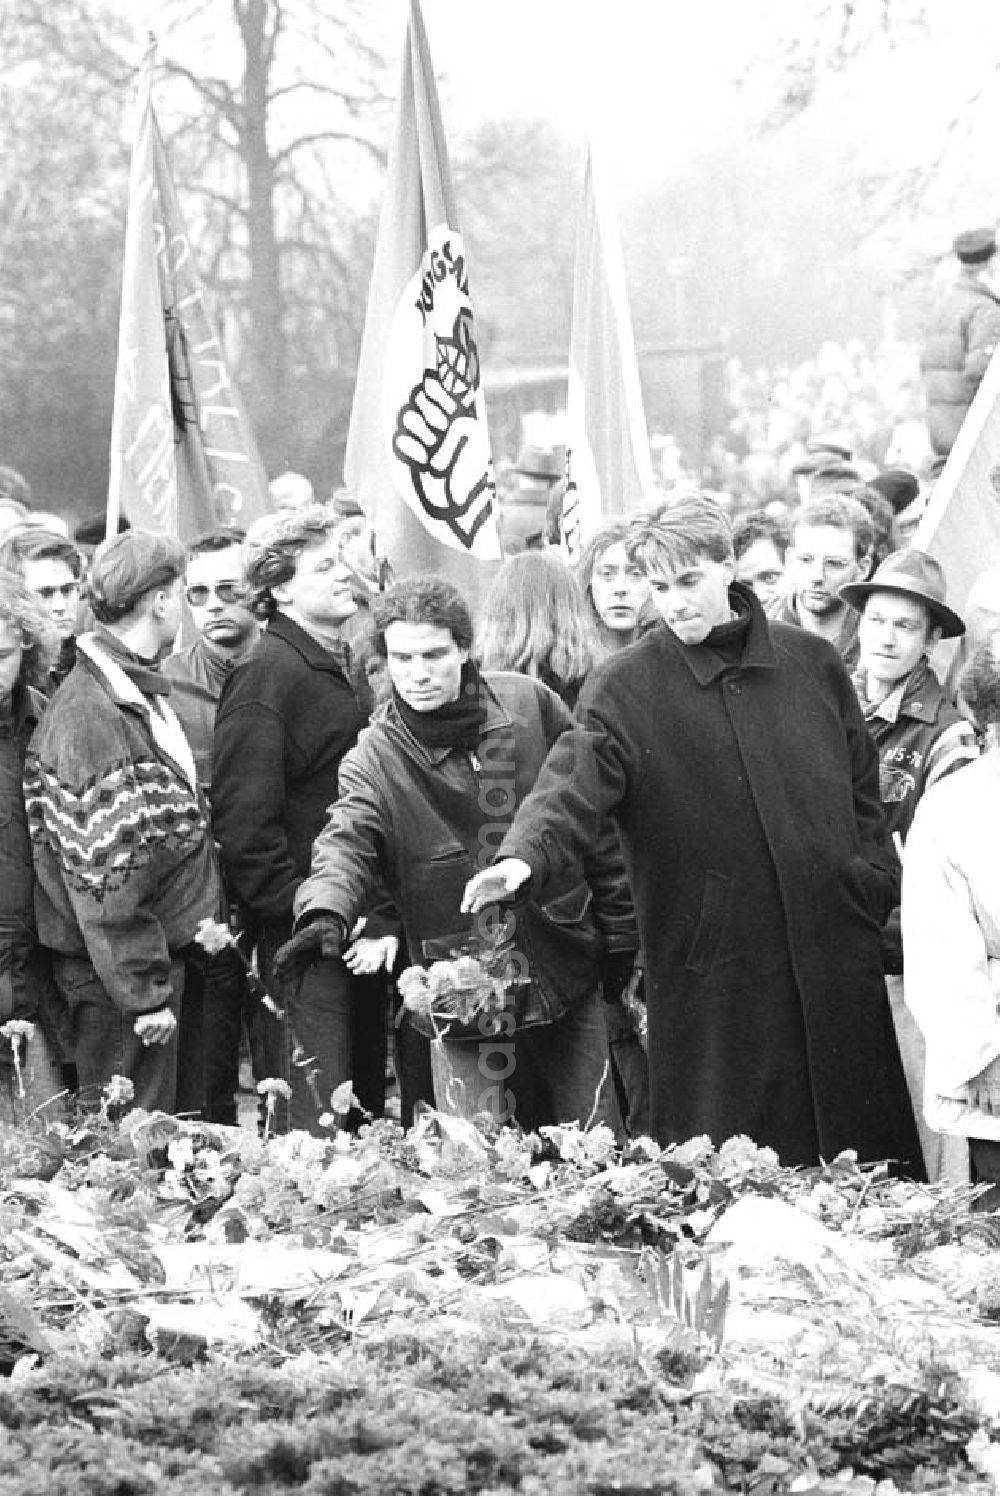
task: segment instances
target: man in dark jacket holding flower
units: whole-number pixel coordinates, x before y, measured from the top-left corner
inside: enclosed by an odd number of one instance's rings
[[[472,909],[521,889],[543,900],[609,815],[621,835],[644,953],[653,1134],[664,1146],[704,1132],[718,1143],[739,1132],[775,1149],[786,1165],[808,1165],[853,1148],[865,1160],[890,1158],[909,1173],[922,1174],[921,1154],[882,979],[880,928],[895,896],[893,865],[879,799],[878,761],[847,672],[831,644],[806,630],[768,623],[753,590],[735,581],[731,526],[717,502],[702,495],[678,502],[635,528],[626,547],[650,580],[653,601],[667,625],[593,671],[581,695],[575,728],[561,736],[498,851],[498,862],[469,885],[463,906]]]
[[[513,1114],[526,1125],[593,1118],[621,1128],[609,1068],[599,983],[617,996],[635,961],[635,928],[616,839],[610,830],[566,864],[541,900],[528,899],[504,915],[494,908],[473,919],[460,914],[462,891],[473,872],[490,861],[552,746],[573,721],[559,699],[536,679],[512,674],[480,675],[470,657],[473,633],[468,605],[450,582],[420,576],[398,583],[374,605],[375,645],[386,659],[394,693],[340,767],[340,795],[314,848],[311,874],[296,892],[296,935],[277,956],[278,969],[292,971],[342,947],[353,921],[372,890],[384,883],[402,920],[410,956],[422,967],[463,954],[501,977],[506,1006],[470,1021],[468,1036],[454,1038],[446,1023],[434,1083],[438,1104],[471,1113]],[[467,960],[458,971],[476,970]]]

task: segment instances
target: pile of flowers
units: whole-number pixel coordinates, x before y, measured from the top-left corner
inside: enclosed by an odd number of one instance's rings
[[[563,1124],[526,1132],[486,1115],[470,1120],[424,1111],[407,1133],[389,1119],[368,1122],[353,1136],[336,1123],[353,1102],[347,1086],[332,1099],[328,1135],[267,1135],[138,1110],[127,1083],[115,1079],[89,1113],[0,1130],[0,1364],[19,1386],[47,1388],[66,1365],[139,1367],[144,1381],[180,1364],[209,1370],[220,1387],[252,1368],[298,1367],[301,1385],[314,1385],[317,1367],[355,1366],[362,1386],[364,1356],[393,1361],[401,1395],[415,1376],[422,1409],[433,1392],[445,1428],[471,1382],[458,1365],[493,1356],[483,1409],[509,1376],[514,1388],[530,1366],[559,1426],[518,1490],[616,1490],[602,1454],[592,1480],[568,1444],[594,1411],[583,1393],[569,1406],[566,1381],[613,1364],[619,1389],[636,1380],[636,1427],[656,1415],[663,1458],[678,1418],[701,1485],[676,1489],[825,1491],[838,1471],[839,1491],[872,1491],[875,1478],[902,1482],[883,1489],[935,1490],[927,1473],[969,1482],[1000,1464],[1000,1221],[972,1211],[972,1187],[916,1185],[845,1154],[815,1169],[784,1169],[773,1152],[739,1136],[717,1146],[703,1136],[666,1149],[642,1138],[622,1148],[607,1128]],[[319,1483],[322,1454],[305,1424],[290,1436]],[[623,1436],[602,1393],[601,1441]],[[48,1390],[18,1415],[26,1429],[51,1404]],[[637,1491],[665,1491],[650,1455]],[[435,1490],[481,1489],[457,1472]],[[528,1449],[517,1424],[511,1448]]]

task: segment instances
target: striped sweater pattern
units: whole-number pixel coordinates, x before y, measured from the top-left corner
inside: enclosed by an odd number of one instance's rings
[[[188,848],[194,850],[207,834],[207,822],[194,792],[163,763],[154,759],[119,760],[80,785],[68,784],[34,755],[29,755],[25,775],[25,796],[33,844],[48,847],[61,864],[66,882],[77,894],[88,895],[98,901],[115,892],[162,851],[181,853]]]

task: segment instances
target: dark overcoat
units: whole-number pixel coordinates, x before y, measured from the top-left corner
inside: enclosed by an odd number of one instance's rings
[[[594,671],[582,692],[576,729],[561,736],[498,854],[527,859],[538,891],[592,835],[601,815],[609,812],[621,833],[646,960],[653,1133],[663,1145],[705,1132],[717,1143],[738,1132],[776,1149],[785,1164],[808,1164],[853,1147],[863,1159],[891,1158],[919,1175],[921,1155],[884,988],[878,930],[894,895],[892,864],[880,805],[878,761],[847,672],[829,643],[801,629],[769,624],[749,588],[734,584],[732,601],[753,616],[741,660],[736,665],[707,645],[685,646],[666,628],[659,628]]]

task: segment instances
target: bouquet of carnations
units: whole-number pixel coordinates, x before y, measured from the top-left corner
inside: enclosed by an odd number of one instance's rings
[[[410,966],[399,977],[397,984],[406,1011],[417,1030],[431,1038],[470,1038],[495,1035],[498,1031],[497,1016],[513,1006],[513,997],[506,962],[498,962],[496,950],[478,955],[455,950],[449,959],[437,960],[427,967]]]

